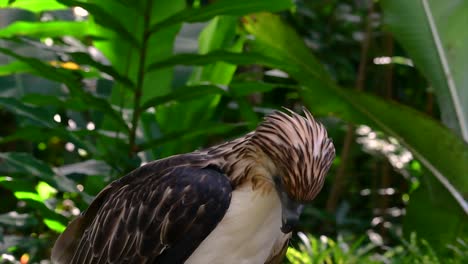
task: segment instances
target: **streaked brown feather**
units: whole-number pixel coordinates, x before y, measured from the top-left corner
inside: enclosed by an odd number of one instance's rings
[[[67,251],[61,254],[57,253],[64,248],[57,244],[54,248],[53,261],[57,263],[90,263],[122,263],[122,261],[132,263],[182,263],[211,231],[221,219],[228,207],[231,193],[230,183],[226,176],[214,170],[199,168],[199,159],[191,159],[189,155],[186,159],[175,158],[185,162],[185,167],[175,163],[169,159],[149,164],[113,183],[104,192],[99,195],[90,207],[96,210],[87,211],[70,225],[67,231],[63,233],[59,241],[73,241],[66,246]],[[177,165],[167,170],[167,164]],[[172,248],[176,249],[180,248],[176,253]],[[182,242],[184,247],[179,246]]]

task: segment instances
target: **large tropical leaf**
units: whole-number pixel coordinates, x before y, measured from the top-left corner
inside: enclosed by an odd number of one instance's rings
[[[464,30],[468,22],[468,1],[458,0],[445,1],[431,0],[410,1],[400,0],[383,0],[381,2],[384,12],[385,23],[401,44],[407,51],[417,67],[429,81],[436,94],[444,123],[460,135],[468,143],[468,79],[466,73],[468,69],[468,31]]]

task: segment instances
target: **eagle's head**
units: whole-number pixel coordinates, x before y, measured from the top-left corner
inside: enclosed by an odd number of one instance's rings
[[[270,168],[271,175],[282,204],[283,225],[282,230],[288,233],[294,225],[299,220],[299,216],[302,210],[302,204],[313,200],[322,188],[325,176],[330,167],[335,155],[335,149],[331,139],[328,137],[327,132],[323,125],[316,121],[308,110],[304,109],[305,118],[291,111],[287,114],[279,111],[265,117],[265,119],[255,131],[250,139],[251,144],[262,150],[271,162]]]

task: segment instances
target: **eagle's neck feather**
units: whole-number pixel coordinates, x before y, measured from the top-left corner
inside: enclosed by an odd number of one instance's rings
[[[209,156],[210,165],[214,165],[220,168],[227,176],[230,179],[233,186],[239,186],[247,184],[251,184],[253,189],[261,191],[263,193],[268,193],[274,189],[273,176],[277,171],[276,167],[269,157],[265,155],[263,151],[256,146],[250,143],[250,139],[253,133],[250,133],[245,136],[229,142],[202,151],[202,153]]]

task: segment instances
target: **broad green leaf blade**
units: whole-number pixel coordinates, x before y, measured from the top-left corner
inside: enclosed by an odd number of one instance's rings
[[[92,25],[86,21],[81,22],[73,21],[59,21],[37,22],[33,22],[17,21],[4,28],[0,29],[0,38],[9,38],[22,36],[42,38],[47,37],[52,37],[71,36],[79,38],[95,35]]]
[[[301,38],[278,17],[267,14],[256,14],[254,20],[247,20],[245,27],[248,32],[254,35],[255,39],[251,44],[254,50],[260,48],[266,53],[272,53],[277,58],[282,58],[285,64],[293,63],[302,70],[296,72],[287,72],[304,86],[301,94],[306,105],[316,113],[326,114],[333,113],[351,122],[368,124],[396,138],[416,156],[433,175],[441,187],[446,189],[450,195],[442,198],[457,204],[456,210],[451,212],[455,218],[468,212],[468,206],[463,195],[468,193],[468,178],[464,176],[468,170],[468,146],[455,135],[435,121],[416,111],[396,103],[389,103],[376,97],[339,88],[331,81],[331,77],[327,75],[317,75],[317,73],[325,72],[317,61],[307,50]],[[434,204],[434,210],[438,210]],[[304,45],[301,49],[299,45]]]
[[[200,8],[192,8],[188,7],[182,11],[177,13],[170,17],[152,26],[149,32],[153,33],[171,25],[187,22],[193,23],[194,22],[200,22],[209,20],[217,16],[227,15],[234,16],[242,16],[248,14],[262,11],[277,12],[290,8],[294,5],[291,0],[273,0],[269,1],[259,0],[239,0],[235,1],[227,0],[219,0]]]
[[[242,65],[259,64],[274,68],[279,68],[286,69],[290,72],[297,72],[299,68],[297,65],[293,65],[282,63],[282,61],[260,53],[239,53],[220,50],[215,50],[203,55],[199,54],[178,54],[171,57],[166,60],[154,63],[148,66],[147,71],[150,72],[162,68],[178,65],[206,65],[221,61],[236,65]]]
[[[429,81],[436,94],[444,123],[460,135],[468,142],[468,80],[465,75],[468,67],[468,33],[465,29],[468,19],[468,1],[447,1],[427,0],[415,1],[393,0],[385,0],[381,2],[384,12],[385,22],[397,39],[407,51],[417,67]]]
[[[46,11],[50,11],[57,10],[67,9],[68,7],[59,3],[55,0],[17,0],[10,3],[12,1],[8,0],[0,0],[0,8],[19,8],[27,10],[33,12],[38,13]]]

